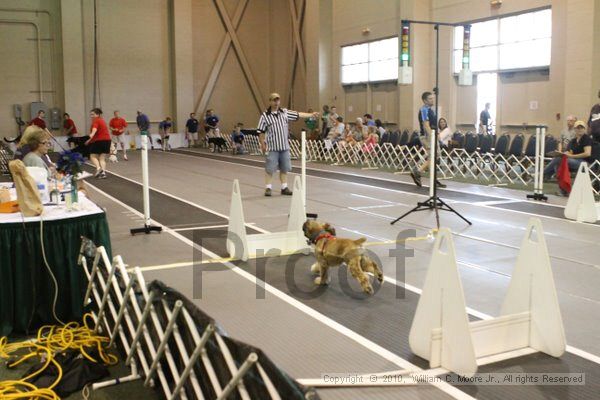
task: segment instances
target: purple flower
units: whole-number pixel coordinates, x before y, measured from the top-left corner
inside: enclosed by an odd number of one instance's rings
[[[82,171],[82,167],[85,162],[85,159],[80,153],[69,150],[66,150],[60,153],[59,158],[57,162],[57,170],[67,175],[71,175],[75,176]]]

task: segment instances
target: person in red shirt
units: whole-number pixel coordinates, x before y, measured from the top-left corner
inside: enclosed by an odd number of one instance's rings
[[[64,134],[69,137],[75,136],[78,132],[73,120],[71,119],[69,114],[68,113],[64,113],[63,118],[63,124]]]
[[[123,150],[123,156],[124,160],[128,160],[126,153],[126,144],[123,135],[125,130],[128,125],[124,118],[120,117],[118,110],[114,110],[114,117],[110,120],[109,125],[112,136],[112,140],[115,144],[118,153],[118,144],[120,143]]]
[[[29,125],[35,125],[43,129],[46,129],[46,123],[44,119],[45,115],[45,111],[43,110],[39,110],[36,117],[30,121]]]
[[[90,111],[91,123],[90,139],[85,144],[89,146],[90,154],[90,159],[92,163],[96,168],[96,172],[94,176],[102,179],[106,178],[106,155],[110,153],[111,139],[107,125],[105,121],[102,117],[102,110],[99,108],[95,108]]]

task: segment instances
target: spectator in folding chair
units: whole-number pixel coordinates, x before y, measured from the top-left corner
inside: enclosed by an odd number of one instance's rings
[[[593,162],[592,155],[592,138],[586,134],[587,128],[586,123],[580,120],[574,123],[576,137],[569,143],[569,149],[560,156],[553,158],[553,159],[544,170],[544,179],[548,180],[557,173],[558,168],[562,160],[562,156],[566,156],[569,169],[572,172],[577,170],[582,162],[585,161],[589,164]],[[561,192],[564,196],[566,193],[561,190]]]
[[[375,125],[377,129],[377,134],[381,139],[386,132],[386,130],[383,126],[383,124],[381,120],[380,119],[376,119],[375,121]]]
[[[559,144],[558,147],[558,151],[563,152],[568,150],[568,145],[575,136],[575,128],[574,126],[577,119],[574,115],[569,115],[566,120],[567,124],[566,128],[561,131]]]
[[[377,135],[377,131],[375,126],[369,126],[367,130],[367,135],[364,140],[362,145],[362,149],[363,155],[365,159],[374,154],[375,145],[379,143],[379,136]]]
[[[363,119],[359,117],[359,118],[356,119],[356,122],[354,126],[351,130],[351,136],[354,142],[360,143],[364,140],[367,135],[367,126],[364,125]]]
[[[365,126],[369,127],[370,126],[376,126],[376,124],[374,120],[373,121],[373,116],[370,114],[367,113],[363,115],[363,118]]]
[[[333,127],[327,136],[327,139],[331,141],[333,143],[331,144],[336,144],[341,141],[345,140],[345,125],[343,122],[343,117],[339,116],[338,116]]]
[[[235,129],[232,134],[231,137],[233,144],[233,155],[240,154],[246,154],[247,152],[244,145],[244,135],[242,131],[243,124],[239,122],[235,125]]]
[[[44,130],[38,129],[37,130],[30,132],[27,138],[27,144],[30,150],[22,160],[26,167],[39,167],[46,170],[49,178],[56,172],[54,168],[50,167],[46,161],[48,150],[51,145],[50,139]]]

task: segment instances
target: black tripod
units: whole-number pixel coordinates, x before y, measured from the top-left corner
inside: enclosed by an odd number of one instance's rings
[[[449,211],[455,214],[471,226],[473,224],[449,205],[437,195],[437,173],[439,162],[438,145],[439,133],[436,125],[434,131],[435,139],[434,144],[430,150],[430,157],[433,157],[433,171],[429,171],[433,176],[433,182],[431,183],[433,190],[431,196],[426,200],[422,202],[418,202],[416,206],[391,222],[392,225],[413,212],[428,210],[435,210],[437,227],[440,228],[439,217],[439,210]],[[454,24],[440,23],[420,21],[403,21],[403,23],[416,23],[433,25],[436,32],[436,83],[433,91],[436,97],[435,104],[435,110],[436,120],[438,119],[439,75],[439,25],[445,25],[454,26]]]

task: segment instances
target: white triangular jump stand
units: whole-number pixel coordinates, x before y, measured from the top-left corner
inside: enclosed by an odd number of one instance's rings
[[[532,218],[529,222],[500,316],[492,319],[469,322],[461,283],[456,263],[454,247],[450,230],[441,228],[435,243],[431,261],[409,336],[410,349],[417,355],[428,360],[431,368],[441,367],[465,376],[472,376],[477,370],[478,365],[486,364],[491,359],[498,361],[521,355],[517,350],[527,350],[543,352],[555,357],[561,356],[566,348],[566,341],[548,253],[540,220]]]
[[[303,191],[300,177],[295,177],[287,230],[282,232],[251,234],[246,234],[246,229],[241,194],[238,179],[234,180],[233,185],[227,238],[226,247],[230,257],[245,261],[258,256],[291,254],[301,251],[305,252],[308,248],[303,232],[302,226],[306,220],[306,214],[303,202]]]
[[[564,213],[565,217],[580,222],[586,222],[595,223],[598,219],[598,214],[597,205],[595,202],[593,190],[589,172],[589,168],[586,162],[582,162],[579,167]]]

